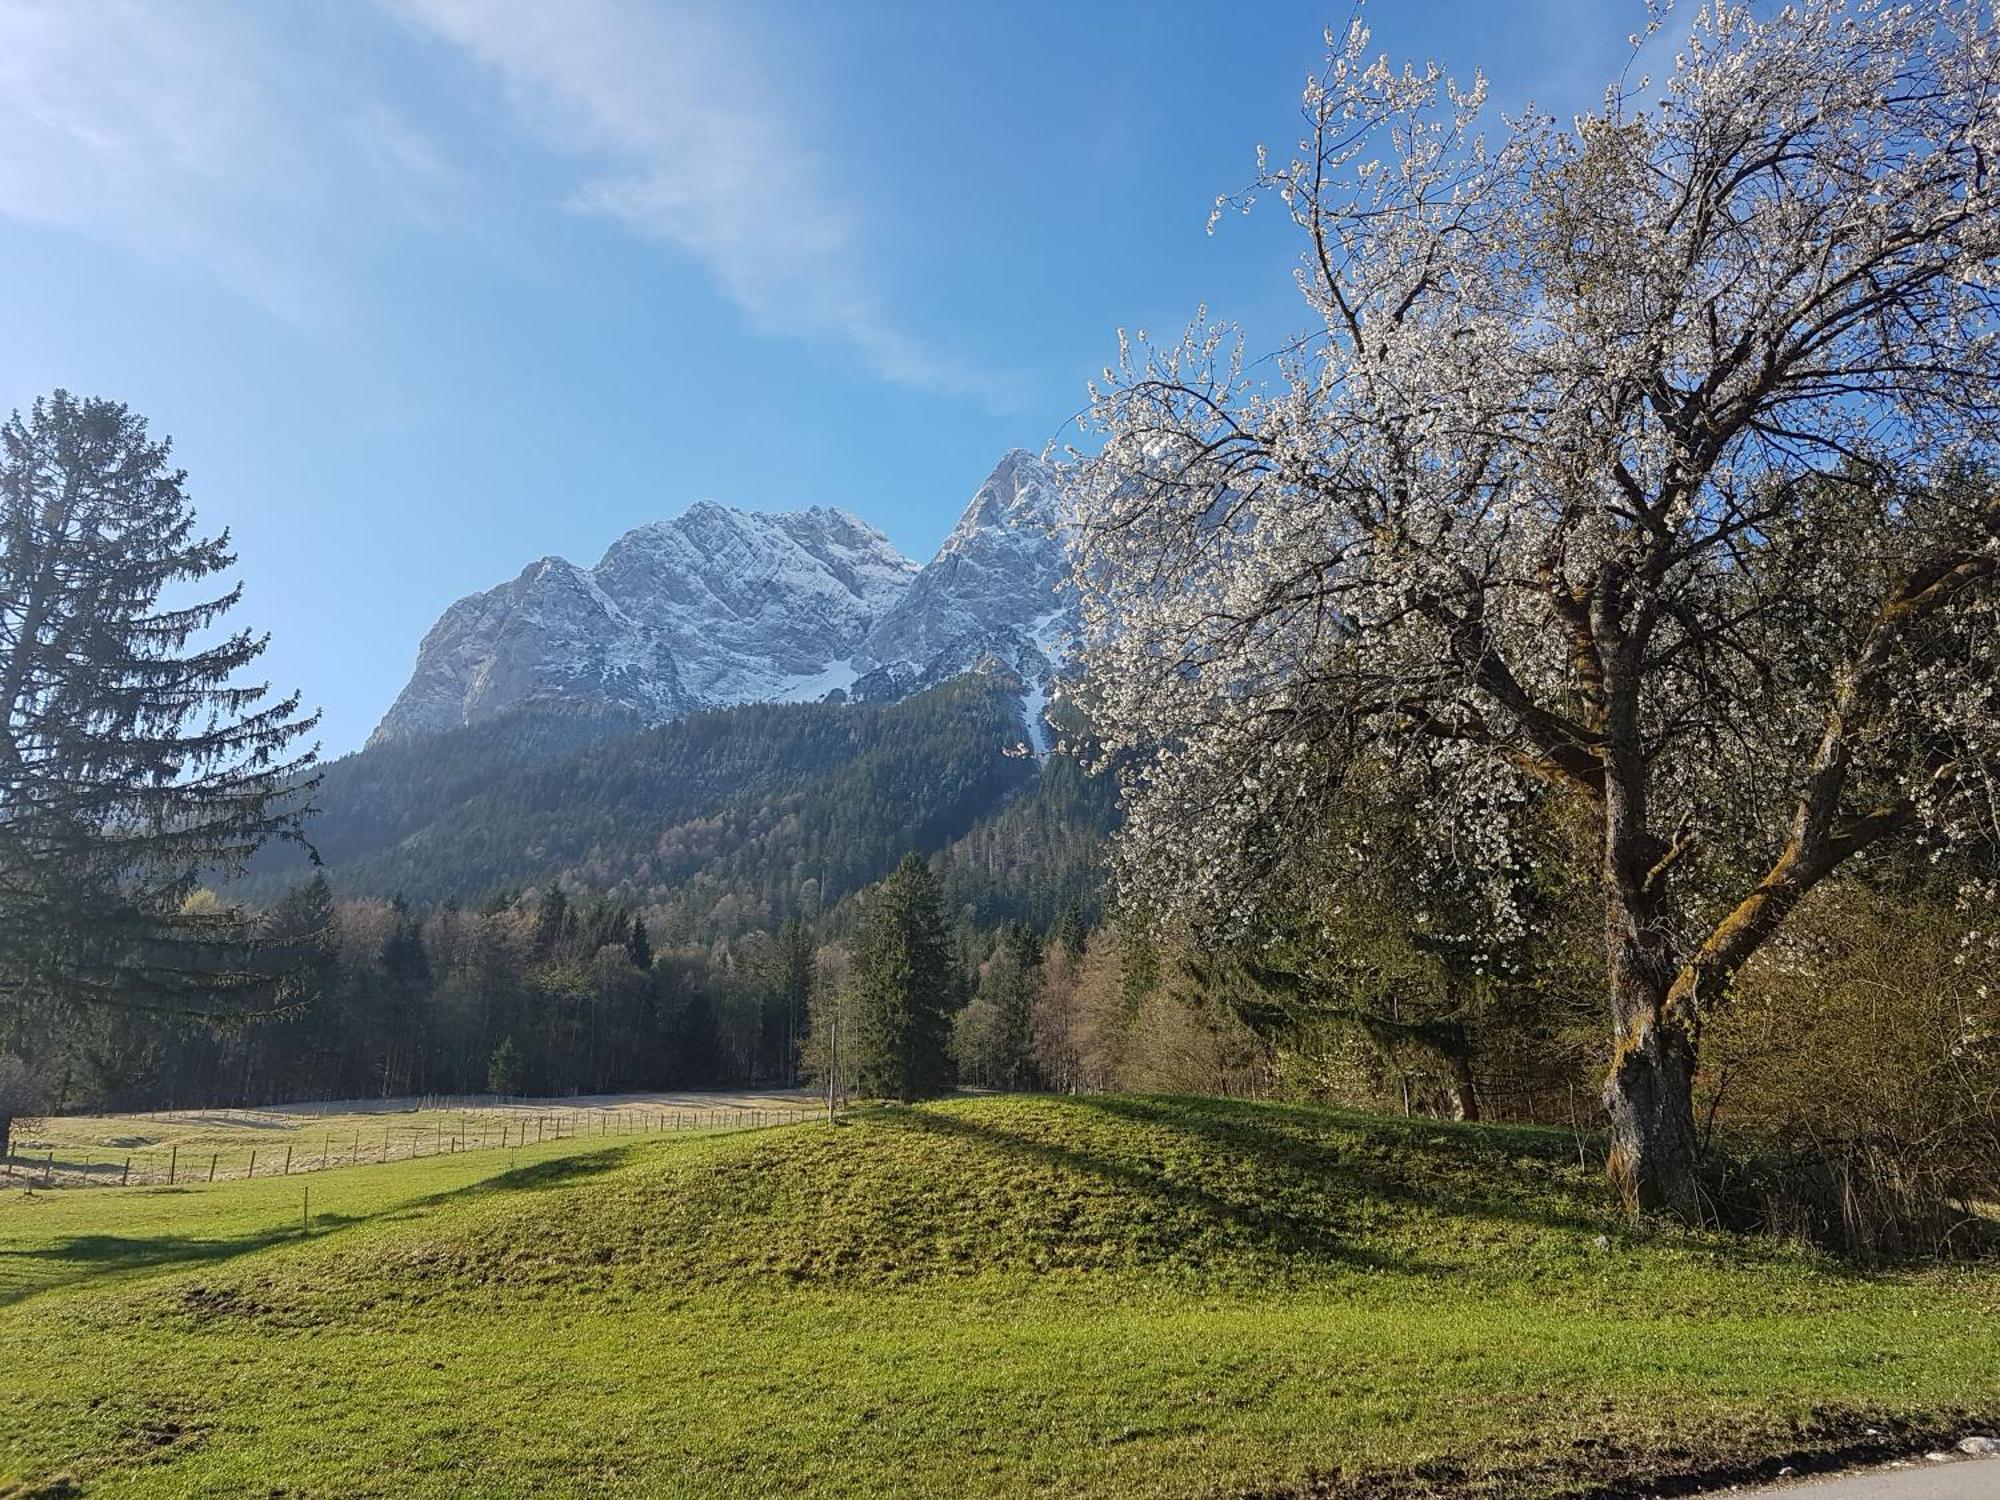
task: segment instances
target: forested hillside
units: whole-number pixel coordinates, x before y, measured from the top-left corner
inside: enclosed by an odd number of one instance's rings
[[[531,711],[443,735],[377,746],[328,766],[310,833],[340,897],[403,897],[417,906],[480,900],[553,881],[645,913],[658,940],[694,943],[775,928],[789,917],[824,918],[912,849],[941,855],[951,909],[984,926],[1019,918],[1045,925],[1066,905],[1095,898],[1098,844],[1111,819],[1112,790],[1059,753],[1041,766],[1025,749],[1019,685],[1009,678],[969,675],[897,704],[747,705],[636,732],[614,719]],[[264,859],[243,894],[266,902],[307,874],[302,855],[288,849]]]

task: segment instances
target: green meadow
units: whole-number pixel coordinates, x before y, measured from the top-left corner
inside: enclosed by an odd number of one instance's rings
[[[1864,1273],[1806,1251],[1719,1235],[1632,1228],[1613,1213],[1586,1148],[1566,1132],[1413,1122],[1318,1109],[1203,1099],[973,1098],[757,1131],[547,1144],[208,1186],[4,1193],[0,1208],[0,1495],[207,1496],[603,1495],[1574,1496],[1692,1474],[1728,1474],[1949,1436],[2000,1415],[2000,1271],[1966,1268]]]

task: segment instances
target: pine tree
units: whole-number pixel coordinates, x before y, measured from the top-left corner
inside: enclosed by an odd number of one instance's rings
[[[340,973],[337,912],[330,885],[322,871],[283,894],[265,920],[263,940],[274,965],[286,976],[276,995],[287,1012],[275,1034],[265,1033],[268,1072],[261,1097],[310,1097],[319,1090],[328,1062],[338,1049],[338,1036],[347,1018],[340,1014]]]
[[[265,923],[266,939],[273,952],[283,959],[282,969],[289,978],[284,993],[301,1007],[313,1003],[337,969],[335,902],[325,873],[317,873],[288,892],[274,906]]]
[[[421,925],[401,896],[392,901],[393,925],[380,957],[388,1048],[383,1071],[383,1094],[425,1090],[429,1086],[424,1067],[429,1060],[428,1037],[432,974]]]
[[[631,918],[630,927],[626,940],[627,956],[633,968],[641,972],[649,971],[653,963],[653,952],[645,922],[642,916],[634,912]]]
[[[627,911],[601,894],[597,894],[579,910],[573,909],[572,930],[579,940],[578,945],[581,955],[587,957],[607,946],[623,948],[629,946],[631,917]]]
[[[810,1010],[816,969],[816,952],[811,936],[801,921],[795,917],[787,920],[779,931],[773,963],[772,985],[785,1019],[785,1050],[783,1074],[788,1083],[797,1083],[801,1034]]]
[[[145,422],[120,404],[55,393],[0,426],[0,997],[31,1005],[90,1002],[205,1013],[235,1010],[268,993],[275,978],[250,916],[233,908],[184,906],[203,875],[235,871],[270,838],[297,838],[315,754],[296,749],[317,718],[300,715],[297,695],[267,702],[268,688],[235,680],[263,653],[268,638],[243,631],[210,637],[238,601],[241,587],[165,607],[160,600],[233,565],[227,534],[198,536],[182,472],[169,467],[170,444],[148,439]]]
[[[925,859],[913,852],[905,856],[894,873],[870,894],[856,937],[852,980],[853,1056],[860,1089],[867,1094],[908,1101],[941,1091],[950,1079],[949,1037],[952,984],[949,936],[944,922],[938,885]]]
[[[521,1090],[522,1068],[519,1050],[512,1037],[508,1036],[502,1039],[490,1056],[486,1080],[488,1094],[505,1097],[517,1095]]]
[[[1079,902],[1072,900],[1065,904],[1049,932],[1048,946],[1053,949],[1062,949],[1073,960],[1081,959],[1086,939],[1083,909]]]
[[[1033,1053],[1033,1014],[1041,963],[1040,944],[1031,928],[1017,922],[1008,928],[981,984],[981,994],[989,998],[994,1009],[988,1066],[990,1081],[1002,1089],[1017,1090],[1033,1087],[1037,1079]]]

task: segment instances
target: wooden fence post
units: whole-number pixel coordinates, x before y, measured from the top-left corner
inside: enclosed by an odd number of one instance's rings
[[[129,1183],[131,1160],[129,1154],[124,1163],[123,1171],[121,1175],[121,1187]]]
[[[254,1171],[256,1156],[256,1150],[253,1148],[250,1154],[246,1175],[246,1179],[254,1179]]]
[[[215,1179],[216,1166],[219,1159],[219,1152],[212,1154],[210,1167],[207,1180],[212,1184]]]
[[[178,1149],[177,1144],[172,1147],[170,1157],[169,1180],[170,1187],[175,1183],[177,1172],[177,1155]]]
[[[292,1146],[288,1144],[286,1149],[286,1153],[283,1171],[283,1175],[289,1176],[292,1153]]]

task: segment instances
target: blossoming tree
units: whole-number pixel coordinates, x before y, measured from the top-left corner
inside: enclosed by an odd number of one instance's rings
[[[1250,851],[1314,830],[1285,816],[1330,757],[1415,765],[1438,787],[1436,858],[1504,869],[1522,779],[1552,783],[1588,804],[1601,881],[1612,1047],[1603,1096],[1614,1129],[1609,1174],[1635,1208],[1700,1212],[1692,1088],[1704,1015],[1727,1001],[1732,979],[1818,881],[1889,840],[1992,838],[2000,757],[2000,500],[1990,479],[2000,395],[2000,37],[1985,3],[1803,0],[1781,11],[1713,0],[1694,15],[1662,81],[1632,78],[1568,129],[1532,115],[1479,132],[1485,86],[1372,59],[1358,20],[1304,96],[1305,137],[1294,160],[1261,159],[1255,196],[1281,198],[1304,241],[1298,282],[1314,318],[1309,333],[1265,365],[1205,316],[1177,343],[1130,341],[1092,394],[1102,444],[1073,500],[1085,657],[1110,751],[1135,750],[1122,863],[1129,898],[1155,909],[1247,914],[1260,898]],[[1655,8],[1640,60],[1676,18]]]

